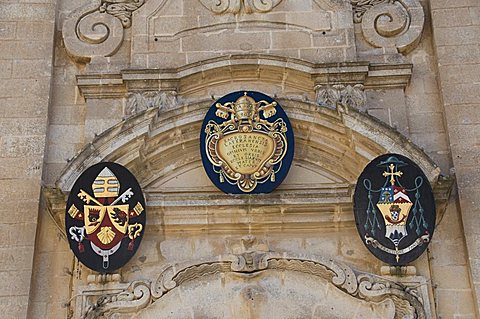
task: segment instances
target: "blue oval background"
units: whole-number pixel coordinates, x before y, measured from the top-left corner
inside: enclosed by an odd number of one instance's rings
[[[291,166],[294,154],[294,136],[291,124],[285,112],[279,103],[270,97],[262,93],[253,91],[238,91],[226,95],[214,102],[211,106],[204,119],[200,134],[200,150],[204,168],[208,176],[218,189],[229,194],[253,194],[270,193],[281,184],[286,177]],[[213,165],[208,159],[205,148],[206,136],[205,130],[206,126],[210,120],[220,123],[225,120],[215,115],[217,103],[224,104],[228,102],[234,102],[239,98],[244,95],[245,92],[256,101],[264,100],[269,103],[276,102],[276,114],[268,119],[269,122],[273,122],[281,117],[287,126],[286,138],[288,146],[285,156],[281,162],[273,167],[276,170],[280,170],[276,173],[276,177],[274,183],[269,180],[262,184],[259,183],[253,191],[246,193],[239,189],[237,185],[232,185],[226,181],[220,184],[219,175],[213,169]],[[260,118],[265,119],[261,114]]]

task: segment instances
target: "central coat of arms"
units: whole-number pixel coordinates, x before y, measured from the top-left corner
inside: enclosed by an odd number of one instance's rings
[[[208,175],[221,190],[228,193],[249,193],[270,192],[283,180],[287,173],[293,156],[293,133],[288,119],[279,105],[269,97],[257,92],[237,92],[228,95],[215,103],[212,107],[204,122],[202,133],[202,154]]]

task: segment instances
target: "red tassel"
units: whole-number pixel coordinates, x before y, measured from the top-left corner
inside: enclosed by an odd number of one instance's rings
[[[80,253],[83,253],[84,251],[84,246],[80,241],[78,244],[78,249]]]
[[[128,245],[128,250],[131,251],[134,249],[134,242],[135,241],[131,240]]]

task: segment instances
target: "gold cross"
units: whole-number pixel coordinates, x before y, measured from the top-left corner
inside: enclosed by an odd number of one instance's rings
[[[383,176],[386,177],[390,176],[391,177],[390,180],[392,187],[395,183],[394,175],[395,176],[399,176],[399,177],[403,175],[402,171],[394,172],[395,166],[394,164],[390,164],[389,167],[391,171],[392,172],[383,172]]]

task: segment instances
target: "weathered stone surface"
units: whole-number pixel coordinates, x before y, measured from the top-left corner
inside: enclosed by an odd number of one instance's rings
[[[356,269],[355,277],[368,272],[407,286],[408,279],[380,272],[383,265],[371,256],[356,233],[351,200],[353,184],[366,163],[375,156],[390,151],[413,155],[432,180],[455,172],[457,189],[452,195],[426,254],[412,264],[417,272],[412,285],[422,296],[427,318],[478,318],[480,278],[478,162],[480,158],[479,127],[480,6],[477,0],[384,1],[288,0],[263,1],[257,0],[150,0],[146,1],[82,0],[5,0],[0,2],[0,275],[0,312],[7,318],[80,318],[81,310],[90,309],[97,296],[86,297],[90,288],[106,296],[114,286],[131,293],[135,282],[155,281],[164,268],[171,264],[200,263],[213,256],[243,253],[242,249],[317,256]],[[129,294],[118,305],[130,310],[117,318],[200,318],[287,318],[298,317],[393,318],[396,307],[409,310],[402,299],[360,300],[335,286],[327,275],[324,279],[294,270],[270,270],[246,275],[242,273],[215,273],[182,283],[150,305],[134,306],[135,295]],[[234,197],[220,193],[208,181],[199,158],[199,126],[208,107],[219,97],[235,90],[257,90],[274,97],[283,103],[296,135],[294,164],[284,183],[271,195]],[[64,198],[60,193],[48,192],[41,198],[41,186],[58,187],[66,191],[82,169],[101,160],[117,161],[132,170],[145,188],[149,216],[145,238],[135,257],[121,270],[122,280],[98,284],[86,278],[93,273],[73,259],[63,231]],[[259,240],[255,249],[238,239],[253,233]],[[340,87],[330,100],[318,92]],[[410,318],[401,312],[396,318]]]
[[[51,1],[36,1],[29,3],[25,1],[2,1],[0,5],[0,88],[0,163],[2,169],[0,176],[1,193],[0,224],[0,279],[2,283],[0,290],[0,311],[3,318],[26,318],[29,303],[36,232],[45,144],[48,106],[50,87],[54,32],[55,3]]]
[[[27,313],[27,309],[29,302],[28,296],[2,296],[0,299],[0,311],[2,311],[2,315],[6,319],[26,318]]]
[[[133,21],[132,31],[142,36],[133,39],[133,59],[138,67],[180,66],[185,63],[179,57],[200,54],[205,56],[209,54],[223,55],[246,52],[269,53],[290,57],[302,57],[313,62],[315,58],[305,52],[320,48],[327,52],[332,50],[331,55],[335,55],[339,47],[352,52],[352,44],[337,39],[327,46],[321,38],[329,31],[342,34],[348,33],[352,39],[352,23],[348,21],[349,13],[345,6],[322,1],[298,0],[294,8],[280,1],[275,5],[270,1],[263,3],[238,1],[217,3],[218,7],[202,4],[200,0],[191,2],[179,1],[174,4],[160,1],[152,1],[139,9],[137,14],[139,18]],[[174,59],[175,55],[164,55],[170,62],[166,64],[158,58],[158,52],[174,52],[179,59]],[[289,52],[287,48],[295,48],[297,52]],[[317,43],[312,42],[312,37],[317,37]],[[189,63],[198,59],[188,58]],[[156,12],[153,16],[148,12]],[[261,7],[261,11],[254,9]],[[328,34],[325,38],[332,38]],[[197,32],[191,31],[197,28]]]
[[[416,0],[391,2],[387,1],[362,1],[354,0],[351,1],[354,12],[354,21],[361,24],[362,34],[364,38],[371,46],[394,52],[397,50],[403,53],[407,53],[413,49],[418,43],[423,30],[425,19],[424,11],[420,2]]]
[[[3,12],[2,19],[3,20],[22,21],[26,20],[35,21],[52,21],[52,16],[54,16],[54,10],[55,6],[52,1],[47,1],[44,3],[6,3],[4,2],[0,3],[0,11]]]
[[[0,22],[0,39],[3,40],[7,40],[14,39],[15,37],[16,27],[16,23],[14,22]]]
[[[467,253],[469,257],[468,264],[472,270],[470,277],[471,286],[475,289],[474,301],[477,305],[470,311],[478,316],[479,295],[479,288],[480,274],[475,270],[478,266],[477,260],[478,256],[478,236],[476,218],[474,212],[475,203],[480,196],[472,187],[477,179],[478,173],[476,169],[480,150],[478,146],[478,132],[475,112],[471,113],[472,107],[480,98],[475,72],[480,56],[477,46],[480,38],[472,19],[471,12],[479,8],[479,4],[471,1],[459,1],[454,8],[448,1],[431,1],[433,12],[434,39],[438,56],[438,67],[440,75],[441,91],[445,108],[445,113],[453,161],[457,178],[460,197],[459,204],[461,208],[467,248]],[[453,307],[447,310],[451,313],[458,313],[459,309]],[[445,16],[449,16],[450,24],[445,25]],[[460,76],[454,72],[461,72]],[[453,18],[458,15],[457,19]]]

